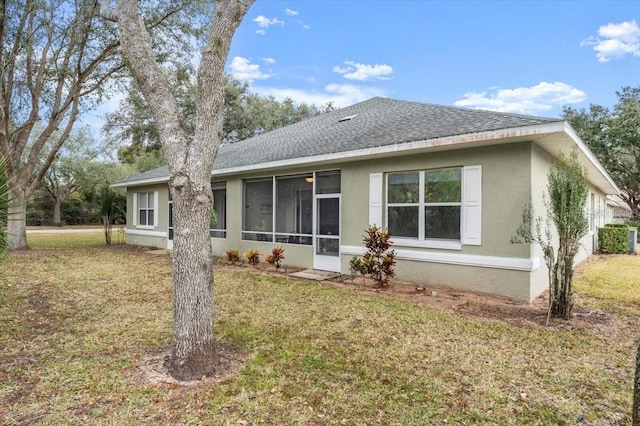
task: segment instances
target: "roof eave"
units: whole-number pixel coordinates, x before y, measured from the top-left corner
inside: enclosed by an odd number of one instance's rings
[[[169,176],[161,176],[163,177],[150,178],[141,180],[129,181],[123,181],[114,183],[109,186],[115,188],[121,188],[150,185],[161,183],[167,183],[169,180]]]
[[[556,156],[565,148],[569,149],[573,146],[577,147],[580,154],[580,159],[589,172],[589,181],[606,194],[618,194],[620,190],[601,164],[568,123],[560,120],[554,122],[518,127],[413,141],[306,157],[301,157],[213,170],[211,176],[220,177],[250,172],[284,169],[289,168],[293,165],[300,166],[314,166],[390,156],[403,155],[421,152],[483,146],[532,140],[539,142],[551,155]],[[115,188],[141,186],[169,182],[169,175],[141,180],[120,182],[110,185]],[[563,143],[559,145],[551,142],[545,144],[544,139],[551,135],[560,135]]]

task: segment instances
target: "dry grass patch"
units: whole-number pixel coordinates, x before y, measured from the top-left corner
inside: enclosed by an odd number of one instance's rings
[[[191,387],[152,385],[140,379],[140,366],[144,357],[166,348],[171,342],[171,268],[169,256],[149,255],[143,248],[120,246],[106,248],[85,234],[59,237],[32,236],[34,251],[12,254],[3,265],[0,292],[0,418],[6,424],[250,424],[359,425],[382,424],[416,425],[433,424],[570,424],[581,418],[586,425],[630,424],[632,371],[639,307],[631,302],[623,315],[613,312],[606,327],[576,329],[548,328],[529,322],[517,322],[422,306],[407,300],[262,273],[216,270],[216,329],[218,340],[241,349],[248,357],[235,373],[220,382]],[[581,305],[599,307],[602,299],[594,298],[578,283]],[[579,277],[601,261],[597,259],[580,272]]]

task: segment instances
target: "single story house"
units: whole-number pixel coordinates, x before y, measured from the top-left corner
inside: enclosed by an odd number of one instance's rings
[[[553,158],[577,149],[580,161],[588,171],[590,190],[587,205],[591,231],[584,239],[579,261],[594,251],[598,227],[612,221],[612,209],[605,197],[620,192],[610,176],[565,120],[426,104],[378,97],[327,113],[236,143],[222,146],[211,174],[217,223],[210,229],[213,254],[222,255],[231,248],[242,252],[257,248],[265,256],[275,247],[283,246],[288,265],[347,273],[351,258],[364,254],[363,233],[370,223],[389,228],[397,255],[397,279],[493,294],[530,302],[547,288],[547,271],[538,245],[509,244],[521,221],[524,205],[532,203],[535,215],[545,215],[543,196]],[[165,166],[113,184],[127,189],[127,243],[172,249],[172,209],[168,186],[168,170]]]

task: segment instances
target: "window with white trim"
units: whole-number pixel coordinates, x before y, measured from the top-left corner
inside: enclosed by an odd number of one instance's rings
[[[137,226],[142,227],[155,227],[156,225],[157,193],[153,192],[141,192],[136,194],[137,200]]]
[[[450,168],[410,172],[392,173],[387,174],[387,224],[390,234],[396,237],[420,240],[442,240],[461,241],[462,178],[462,167]]]
[[[387,226],[396,245],[460,250],[464,244],[480,246],[482,242],[482,165],[468,166],[416,171],[392,172],[388,173],[376,172],[370,174],[369,189],[369,224]]]

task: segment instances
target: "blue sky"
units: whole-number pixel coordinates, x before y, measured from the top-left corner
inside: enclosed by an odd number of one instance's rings
[[[377,96],[445,105],[487,109],[549,117],[560,117],[564,105],[587,109],[591,102],[611,108],[617,101],[615,93],[624,86],[640,86],[640,0],[616,1],[434,1],[311,0],[298,1],[258,0],[249,11],[235,35],[227,62],[227,71],[250,84],[250,90],[261,95],[321,105],[331,102],[340,108]],[[118,94],[94,111],[85,114],[82,121],[99,134],[105,113],[116,109],[123,94]]]
[[[249,83],[252,91],[261,95],[271,95],[281,100],[287,96],[299,102],[345,106],[376,96],[552,117],[559,117],[565,104],[582,109],[592,103],[612,107],[616,101],[615,92],[624,86],[640,86],[640,1],[337,1],[288,1],[258,0],[249,11],[234,38],[227,64],[227,71]]]

